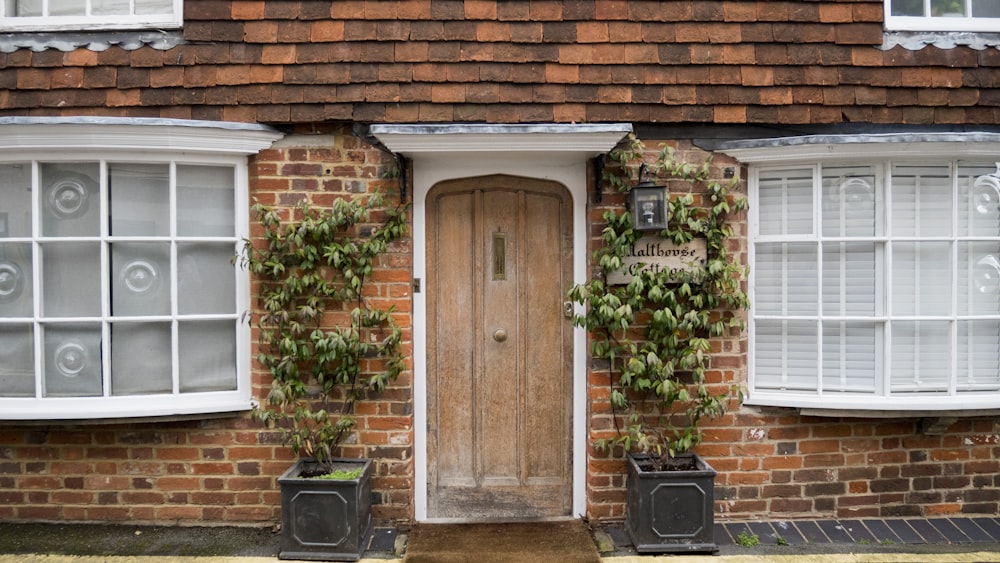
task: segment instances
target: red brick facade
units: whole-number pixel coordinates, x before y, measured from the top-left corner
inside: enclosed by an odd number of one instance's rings
[[[1000,49],[963,47],[883,50],[882,1],[525,1],[499,2],[443,0],[403,2],[188,0],[182,43],[169,49],[20,49],[0,53],[0,116],[124,116],[251,122],[275,125],[289,132],[285,140],[250,160],[250,196],[277,208],[307,201],[318,205],[378,189],[398,198],[397,181],[385,179],[393,158],[353,133],[352,124],[442,122],[533,123],[624,122],[678,126],[696,136],[700,125],[992,125],[1000,123]],[[960,418],[929,434],[919,417],[880,419],[804,417],[794,410],[744,408],[710,423],[700,451],[720,473],[716,493],[718,518],[862,517],[1000,513],[1000,418]],[[201,420],[151,421],[116,424],[0,423],[0,519],[8,521],[85,521],[270,524],[280,516],[276,479],[292,459],[278,439],[245,416]],[[376,458],[375,514],[380,520],[408,522],[414,517],[414,401],[412,369],[376,400],[360,405],[357,440],[343,453]],[[408,354],[413,348],[411,302],[412,240],[392,247],[375,275],[375,298],[394,304]],[[600,520],[624,518],[624,462],[587,448],[587,517]],[[746,383],[747,336],[735,334],[718,341],[710,375],[716,383]],[[588,442],[611,432],[606,372],[593,365],[588,377]],[[587,205],[592,247],[598,243],[602,208],[624,205],[621,197],[607,192],[602,203]],[[705,154],[679,133],[669,138],[643,138],[650,149],[668,141],[698,162]],[[255,398],[263,398],[268,378],[256,367],[252,375]],[[737,224],[738,256],[746,260],[746,217]],[[739,163],[716,154],[716,176]]]

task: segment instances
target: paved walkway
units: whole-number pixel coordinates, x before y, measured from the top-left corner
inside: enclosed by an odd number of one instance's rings
[[[839,520],[805,520],[774,522],[720,522],[716,524],[716,540],[720,548],[719,555],[663,556],[640,556],[635,554],[621,528],[603,528],[615,543],[614,551],[602,554],[605,563],[798,563],[807,559],[811,563],[833,563],[1000,562],[1000,517],[982,517]],[[261,529],[155,527],[58,524],[0,524],[0,551],[0,563],[276,563],[277,535]],[[373,536],[372,547],[363,561],[369,563],[401,563],[402,559],[392,553],[399,535],[394,529],[380,528]],[[94,550],[78,549],[71,555],[64,540],[67,535],[80,534],[71,544],[93,544]],[[220,544],[227,538],[233,542],[234,551],[221,551]],[[198,544],[211,544],[217,550],[201,552]],[[138,550],[140,539],[149,542],[143,550]],[[12,533],[17,535],[16,541],[10,541]],[[130,546],[131,537],[137,542]]]

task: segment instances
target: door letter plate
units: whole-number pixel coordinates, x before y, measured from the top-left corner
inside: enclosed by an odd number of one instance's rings
[[[493,271],[492,280],[506,280],[506,234],[498,232],[493,233],[492,244]]]

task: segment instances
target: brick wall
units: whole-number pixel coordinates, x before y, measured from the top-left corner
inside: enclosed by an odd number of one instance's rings
[[[292,457],[276,432],[265,431],[246,415],[216,419],[166,422],[72,425],[0,425],[0,519],[26,521],[105,521],[118,522],[270,524],[280,519],[280,500],[276,480],[291,464]],[[264,151],[250,163],[250,197],[277,207],[293,207],[301,201],[328,206],[333,198],[357,196],[378,188],[390,195],[389,202],[398,201],[397,181],[384,179],[392,158],[349,134],[349,128],[310,128],[310,135],[292,135],[278,148]],[[368,456],[376,459],[373,516],[383,520],[409,520],[412,516],[413,481],[411,371],[407,370],[376,399],[358,406],[358,432],[341,454],[351,457]],[[371,298],[394,304],[398,323],[404,329],[404,353],[411,354],[410,289],[411,243],[406,239],[390,247],[373,279]],[[252,372],[253,397],[265,398],[270,377],[256,364]]]
[[[716,482],[716,512],[719,517],[738,519],[775,519],[805,517],[848,518],[1000,513],[1000,422],[995,418],[968,418],[940,423],[936,420],[803,417],[794,409],[741,407],[705,424],[705,441],[695,451],[704,456],[719,473]],[[624,517],[625,465],[622,452],[601,453],[588,444],[588,514],[595,519]],[[745,335],[732,334],[714,341],[711,368],[705,377],[711,384],[746,384],[747,346]],[[590,440],[614,436],[606,364],[592,362],[589,377]],[[746,261],[746,217],[736,217],[733,256]],[[701,162],[708,155],[685,142],[669,141],[688,162]],[[713,178],[724,178],[724,168],[739,166],[722,155],[715,155]],[[602,207],[622,207],[625,197],[605,191]],[[600,224],[591,227],[591,251],[600,245]],[[593,208],[589,215],[592,221],[600,221],[602,208]],[[661,141],[644,139],[648,148],[660,147]]]

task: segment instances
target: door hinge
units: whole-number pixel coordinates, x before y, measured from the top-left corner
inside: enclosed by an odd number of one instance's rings
[[[421,291],[421,279],[419,278],[414,278],[413,281],[413,292],[416,293],[420,293]]]

